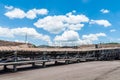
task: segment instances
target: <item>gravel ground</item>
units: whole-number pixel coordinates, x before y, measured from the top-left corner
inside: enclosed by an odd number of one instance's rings
[[[44,68],[30,69],[24,69],[24,67],[22,71],[22,67],[18,72],[12,73],[0,73],[0,80],[120,80],[120,61],[95,61],[93,62],[88,62],[73,64],[66,65],[52,66]]]

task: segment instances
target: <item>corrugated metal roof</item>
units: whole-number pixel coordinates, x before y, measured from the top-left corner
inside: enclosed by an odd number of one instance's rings
[[[120,49],[120,47],[108,48],[87,48],[83,49],[77,48],[23,48],[10,46],[9,47],[4,46],[0,47],[0,52],[6,51],[5,52],[13,51],[17,51],[30,52],[41,52],[45,51],[49,52],[56,51],[93,51],[98,50],[111,49]]]

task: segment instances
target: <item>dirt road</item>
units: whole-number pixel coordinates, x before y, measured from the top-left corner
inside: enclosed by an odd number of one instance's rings
[[[57,66],[53,66],[45,68],[34,69],[19,71],[15,73],[10,73],[0,74],[0,80],[120,80],[120,61],[107,61],[101,62],[103,61],[99,61],[97,62],[89,62],[73,64]]]

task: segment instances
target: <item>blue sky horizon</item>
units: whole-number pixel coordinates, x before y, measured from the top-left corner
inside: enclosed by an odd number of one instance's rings
[[[14,41],[19,42],[25,42],[25,37],[27,33],[27,42],[37,45],[43,45],[64,46],[74,46],[86,44],[104,43],[113,42],[120,42],[120,27],[119,29],[120,23],[120,6],[119,8],[120,1],[118,0],[115,1],[111,0],[73,0],[75,1],[69,0],[0,0],[0,40]]]

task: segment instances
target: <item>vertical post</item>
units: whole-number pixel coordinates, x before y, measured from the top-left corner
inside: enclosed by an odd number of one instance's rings
[[[46,67],[45,62],[42,63],[42,64],[43,69],[44,68]]]
[[[69,64],[69,60],[65,60],[65,64]]]
[[[77,55],[76,59],[77,57],[77,63],[81,62],[80,61],[80,52],[78,50]]]
[[[48,52],[43,52],[43,60],[46,60],[46,53]],[[46,67],[45,63],[47,62],[43,61],[42,66],[44,69]]]
[[[66,50],[65,55],[65,59],[66,59],[70,58],[68,56],[68,52]]]
[[[17,67],[15,63],[13,66],[13,71],[16,72],[17,71]]]
[[[70,58],[68,56],[68,52],[66,50],[65,55],[65,59],[66,59]],[[69,60],[65,60],[65,64],[69,64],[70,61]]]
[[[15,51],[14,54],[14,62],[17,62],[17,51]],[[17,70],[17,65],[15,64],[13,64],[13,71],[16,72]]]
[[[36,60],[35,59],[34,54],[33,55],[31,58],[32,61]],[[32,67],[35,67],[35,62],[33,62],[32,65]]]
[[[92,56],[96,62],[96,60],[97,60],[95,51],[93,51]]]
[[[35,62],[33,62],[32,65],[32,67],[35,67]]]
[[[3,68],[4,71],[8,70],[7,69],[7,65],[4,65]]]
[[[58,61],[55,61],[55,64],[58,64]]]

